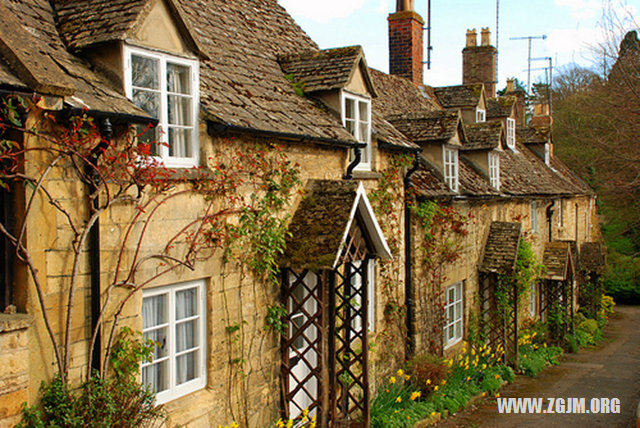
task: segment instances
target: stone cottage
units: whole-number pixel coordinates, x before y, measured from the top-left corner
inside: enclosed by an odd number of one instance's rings
[[[3,95],[33,98],[36,107],[24,112],[25,127],[3,136],[25,150],[24,174],[47,172],[36,187],[13,185],[2,191],[2,265],[0,335],[0,425],[13,426],[20,418],[21,402],[37,403],[39,382],[52,379],[62,364],[71,384],[77,385],[91,369],[104,370],[115,324],[132,327],[157,343],[151,361],[143,363],[141,378],[166,408],[170,426],[215,426],[235,421],[250,427],[264,426],[281,416],[295,417],[308,408],[323,427],[354,419],[368,426],[370,398],[381,378],[413,353],[454,353],[467,335],[470,314],[477,294],[489,309],[496,274],[512,268],[521,240],[528,239],[541,260],[554,266],[541,286],[531,291],[530,317],[542,316],[551,295],[575,302],[573,281],[581,249],[596,238],[594,194],[554,156],[549,116],[525,125],[516,97],[495,100],[495,53],[486,30],[479,48],[469,35],[463,60],[472,62],[461,87],[433,88],[422,84],[422,19],[406,1],[389,18],[391,76],[369,68],[360,46],[320,49],[274,0],[51,0],[4,0],[0,5],[0,87]],[[288,226],[276,281],[249,268],[241,255],[229,261],[212,231],[205,242],[190,240],[194,219],[218,230],[209,210],[226,211],[213,198],[201,197],[240,158],[253,167],[270,164],[277,157],[295,168],[300,187],[274,216]],[[72,127],[77,115],[90,117],[102,136],[88,143],[116,148],[147,144],[149,152],[130,158],[127,171],[164,171],[157,195],[171,196],[148,211],[139,208],[145,186],[123,190],[122,203],[107,204],[122,174],[98,184],[89,173],[44,156],[53,135]],[[427,200],[469,217],[459,257],[441,265],[437,284],[426,266],[420,219],[410,206]],[[236,205],[259,197],[279,186],[245,178],[234,184]],[[87,246],[79,246],[71,222],[86,227]],[[231,213],[225,227],[236,227],[243,222],[240,211]],[[90,171],[102,151],[83,157]],[[193,250],[196,242],[212,253],[202,259]],[[129,264],[134,273],[118,279],[122,264]],[[280,334],[267,327],[283,322]]]

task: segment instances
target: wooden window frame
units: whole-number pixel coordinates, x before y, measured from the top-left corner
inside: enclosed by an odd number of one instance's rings
[[[458,150],[450,147],[443,146],[443,164],[444,176],[445,184],[453,191],[458,193],[459,185],[459,165]],[[449,160],[448,155],[452,155]]]
[[[360,163],[355,168],[356,172],[358,170],[370,171],[372,168],[372,157],[373,155],[371,139],[371,124],[372,120],[371,113],[371,99],[365,96],[356,94],[342,89],[340,93],[341,117],[343,126],[347,129],[347,122],[352,120],[355,124],[355,130],[352,134],[359,142],[367,144],[362,150],[362,155]],[[346,118],[346,104],[349,99],[355,101],[355,118]],[[366,104],[368,120],[363,122],[360,117],[360,104]],[[366,124],[366,135],[361,135],[361,124]]]
[[[206,302],[206,286],[204,280],[197,280],[143,290],[143,299],[163,295],[168,295],[167,303],[168,319],[166,323],[168,344],[169,349],[167,358],[169,370],[168,379],[168,389],[156,393],[156,403],[163,404],[206,387],[207,376],[206,322],[207,311]],[[199,372],[199,376],[180,385],[176,384],[176,373],[175,365],[177,356],[176,347],[176,317],[175,296],[178,291],[192,288],[197,288],[197,316],[189,317],[189,319],[197,319],[197,332],[196,336],[199,341],[199,360],[196,366]],[[152,364],[158,360],[142,364],[141,368]],[[143,333],[158,327],[153,326],[144,330]]]
[[[464,337],[464,289],[463,280],[447,287],[445,290],[445,304],[444,308],[445,314],[443,337],[444,335],[444,350],[462,341]],[[458,304],[460,307],[460,317],[449,321],[448,316],[449,308],[453,307],[455,313],[455,308]],[[455,295],[453,301],[449,301],[449,291],[453,289]],[[455,328],[457,323],[460,323],[460,334],[458,337],[455,333]],[[447,339],[449,330],[451,327],[454,331],[454,335],[452,339]]]
[[[515,150],[516,146],[516,128],[515,119],[511,118],[507,118],[506,121],[506,134],[507,132],[506,141],[507,145],[510,149]]]
[[[159,67],[159,90],[157,91],[160,95],[160,114],[158,126],[161,130],[159,138],[160,146],[160,153],[158,157],[167,167],[178,168],[186,168],[198,166],[200,153],[199,140],[199,106],[200,102],[199,81],[199,60],[186,58],[132,46],[124,45],[123,54],[125,94],[129,99],[133,99],[132,70],[132,55],[149,58],[158,61]],[[175,157],[169,155],[168,140],[169,121],[168,104],[168,97],[175,94],[169,92],[167,88],[167,64],[173,64],[190,68],[191,78],[191,104],[192,126],[187,127],[172,125],[174,128],[178,127],[191,130],[191,137],[190,146],[192,157]]]

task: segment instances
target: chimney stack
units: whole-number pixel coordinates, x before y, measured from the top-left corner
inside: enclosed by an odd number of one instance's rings
[[[462,52],[463,56],[463,84],[483,83],[485,88],[485,93],[488,98],[494,98],[496,95],[496,69],[497,49],[491,45],[490,38],[490,31],[488,27],[481,29],[481,45],[477,46],[477,35],[475,29],[471,31],[467,30],[466,41],[466,45]]]
[[[388,15],[389,29],[389,73],[407,78],[417,85],[423,84],[423,33],[424,21],[421,16],[414,11],[414,0],[396,0],[396,12]]]
[[[515,84],[515,79],[510,77],[507,81],[507,87],[504,95],[515,96],[515,120],[518,125],[525,125],[525,92],[521,89],[516,89]]]

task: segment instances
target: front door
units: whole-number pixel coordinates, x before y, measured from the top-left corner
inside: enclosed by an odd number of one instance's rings
[[[321,353],[322,347],[320,330],[322,321],[321,306],[321,276],[306,270],[299,274],[292,271],[287,272],[287,285],[285,293],[288,313],[288,327],[284,341],[285,363],[283,373],[284,379],[288,386],[285,399],[289,418],[295,419],[307,408],[310,416],[317,415],[320,406],[321,374]]]

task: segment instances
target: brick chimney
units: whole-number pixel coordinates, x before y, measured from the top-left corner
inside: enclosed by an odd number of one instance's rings
[[[488,98],[495,98],[496,90],[495,86],[496,76],[496,69],[497,49],[491,45],[489,28],[481,28],[481,45],[477,46],[477,35],[475,30],[467,30],[466,45],[462,52],[463,56],[463,84],[479,83],[483,83],[485,87],[485,93]]]
[[[414,11],[414,0],[397,0],[396,5],[396,12],[388,15],[389,29],[389,73],[410,79],[415,85],[423,85],[423,31],[424,21],[421,16]]]
[[[507,81],[507,85],[505,95],[514,96],[516,100],[515,104],[515,120],[518,125],[525,125],[525,94],[524,90],[515,87],[515,79],[510,77]]]

